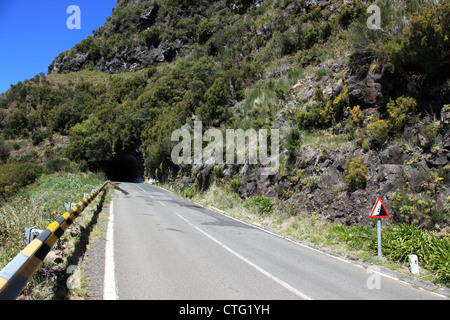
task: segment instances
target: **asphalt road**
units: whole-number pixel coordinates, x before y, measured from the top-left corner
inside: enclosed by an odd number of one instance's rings
[[[372,269],[368,269],[345,260],[287,240],[258,228],[240,222],[219,213],[194,204],[158,187],[141,184],[120,183],[123,192],[116,190],[110,212],[105,258],[104,299],[215,300],[233,300],[346,299],[441,299],[445,297],[416,287]]]

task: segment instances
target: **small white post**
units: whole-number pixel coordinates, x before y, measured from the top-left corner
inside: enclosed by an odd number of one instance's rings
[[[418,259],[417,255],[413,255],[415,254],[411,255],[410,256],[410,269],[411,273],[415,275],[419,275],[419,268]]]

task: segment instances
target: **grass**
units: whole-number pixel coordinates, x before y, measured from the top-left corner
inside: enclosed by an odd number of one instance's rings
[[[352,150],[355,148],[355,144],[350,140],[348,134],[331,134],[324,131],[320,131],[302,131],[302,146],[308,146],[316,148],[320,148],[322,150]]]

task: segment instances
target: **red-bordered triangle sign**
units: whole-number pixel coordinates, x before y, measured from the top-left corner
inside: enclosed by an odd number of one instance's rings
[[[385,207],[381,199],[382,198],[378,198],[375,205],[372,210],[371,215],[370,213],[370,218],[388,218],[390,217],[388,212]]]

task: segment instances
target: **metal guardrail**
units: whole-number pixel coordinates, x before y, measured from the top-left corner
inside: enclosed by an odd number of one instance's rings
[[[0,300],[15,300],[19,296],[23,289],[30,279],[39,268],[44,259],[56,243],[67,229],[84,210],[96,197],[109,182],[105,182],[102,186],[92,191],[91,194],[85,194],[85,198],[76,204],[72,204],[71,208],[44,230],[28,245],[7,265],[0,271]]]

